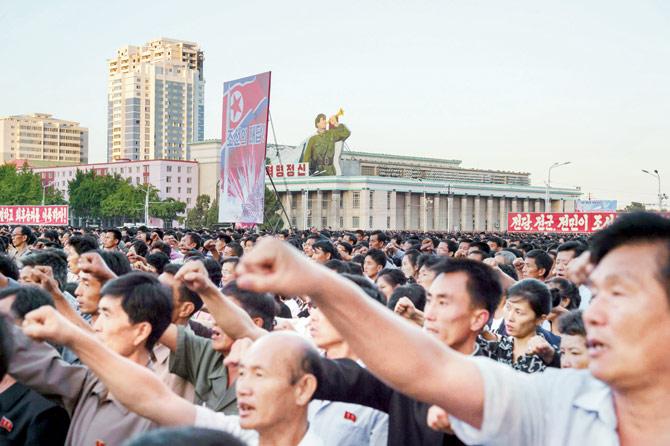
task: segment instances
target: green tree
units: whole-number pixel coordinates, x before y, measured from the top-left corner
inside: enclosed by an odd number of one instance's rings
[[[631,202],[629,205],[624,208],[624,212],[646,211],[646,207],[643,203],[635,202]]]
[[[187,222],[186,220],[187,227],[197,229],[205,227],[207,222],[207,216],[210,206],[211,198],[207,195],[199,195],[196,200],[194,208],[189,211],[187,215]]]
[[[264,223],[259,227],[263,230],[277,231],[282,229],[284,224],[281,214],[281,204],[278,200],[274,192],[266,186],[265,190],[264,203]]]
[[[150,210],[151,216],[162,219],[166,228],[171,227],[173,220],[178,220],[178,214],[182,214],[186,208],[186,203],[178,201],[172,198],[166,198],[168,199],[150,205]]]
[[[41,176],[31,171],[26,167],[17,171],[16,166],[10,164],[0,165],[0,204],[5,205],[39,205],[42,201],[42,194],[45,193],[45,204],[64,204],[65,202],[61,193],[56,189],[52,187],[43,188]]]
[[[118,212],[120,206],[110,202],[105,209],[105,213],[103,213],[103,202],[120,188],[130,185],[122,178],[118,174],[113,176],[105,175],[98,175],[92,170],[88,172],[77,171],[74,179],[69,184],[70,205],[74,214],[79,217],[92,218],[96,219],[110,216],[114,213],[110,210],[115,207]]]
[[[206,226],[211,227],[218,224],[219,212],[219,208],[217,200],[213,200],[207,212],[206,219]]]

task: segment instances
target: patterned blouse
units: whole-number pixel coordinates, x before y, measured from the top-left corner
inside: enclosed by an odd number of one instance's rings
[[[499,362],[509,365],[516,370],[527,373],[543,372],[548,366],[539,355],[525,353],[520,356],[514,362],[514,337],[508,335],[502,337],[497,341],[488,341],[479,336],[477,339],[477,343],[481,351],[481,355],[486,356]],[[554,344],[537,329],[536,333],[544,338],[551,345],[555,352],[555,355],[559,355],[559,348]]]

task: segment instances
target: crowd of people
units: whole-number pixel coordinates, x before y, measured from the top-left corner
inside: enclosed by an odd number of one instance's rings
[[[0,227],[0,445],[275,445],[279,446],[372,445],[411,445],[670,444],[670,365],[667,339],[670,334],[670,220],[648,213],[627,214],[591,237],[583,235],[309,230],[259,234],[241,230],[163,230],[144,227],[107,229]]]

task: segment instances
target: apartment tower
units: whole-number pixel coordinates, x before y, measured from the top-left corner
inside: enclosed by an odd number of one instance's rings
[[[196,43],[164,38],[151,41],[140,47],[128,45],[117,50],[116,57],[108,60],[108,120],[107,153],[108,161],[164,159],[190,160],[189,144],[204,139],[204,101],[203,52]]]

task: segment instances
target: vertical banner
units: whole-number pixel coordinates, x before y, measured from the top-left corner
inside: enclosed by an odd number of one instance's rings
[[[221,163],[220,167],[219,222],[226,222],[248,224],[263,224],[264,213],[265,165],[271,72],[256,75],[224,83],[223,99]]]

